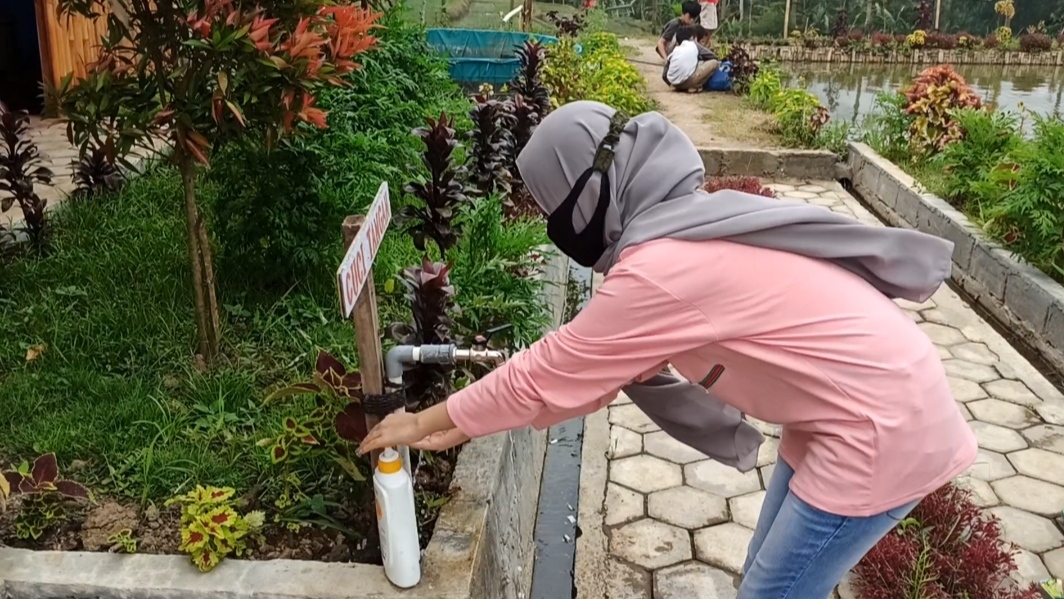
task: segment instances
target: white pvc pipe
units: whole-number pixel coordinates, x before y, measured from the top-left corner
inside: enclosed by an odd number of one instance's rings
[[[519,6],[508,13],[502,18],[503,22],[507,22],[523,10],[523,6]]]

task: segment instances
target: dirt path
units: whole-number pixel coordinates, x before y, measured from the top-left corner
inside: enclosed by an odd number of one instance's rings
[[[719,147],[758,147],[771,148],[780,147],[777,138],[770,130],[772,117],[751,107],[745,99],[728,93],[707,93],[691,94],[672,91],[663,81],[661,76],[663,63],[656,53],[654,47],[656,39],[632,37],[625,40],[624,44],[632,49],[628,59],[646,79],[649,95],[658,105],[658,110],[686,132],[696,146]]]

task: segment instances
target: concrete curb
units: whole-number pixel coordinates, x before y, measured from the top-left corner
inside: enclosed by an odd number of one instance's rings
[[[776,150],[725,148],[697,148],[705,166],[706,176],[753,176],[766,179],[815,181],[834,180],[836,176],[836,165],[839,159],[832,152],[813,150],[796,150],[780,149]]]
[[[546,443],[546,432],[527,428],[475,440],[462,449],[451,485],[456,494],[441,511],[431,542],[423,554],[423,582],[415,589],[401,592],[390,585],[379,566],[287,560],[254,561],[229,559],[209,574],[199,574],[184,555],[120,555],[84,552],[50,552],[0,548],[0,599],[391,599],[519,599],[528,595],[534,555],[533,536]],[[552,248],[544,250],[548,257],[542,278],[547,282],[541,299],[549,306],[554,326],[558,325],[564,312],[565,288],[568,278],[568,259]]]
[[[920,185],[898,167],[864,144],[852,143],[848,159],[854,187],[873,211],[893,225],[918,230],[950,240],[955,244],[952,279],[981,306],[985,308],[1033,347],[1058,371],[1064,372],[1064,287],[1039,270],[1025,263],[1018,257],[989,239],[967,217],[937,196],[920,190]]]

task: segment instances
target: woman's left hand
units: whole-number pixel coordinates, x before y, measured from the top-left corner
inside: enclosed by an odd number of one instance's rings
[[[422,430],[419,414],[401,412],[391,414],[386,417],[370,431],[357,450],[360,455],[389,447],[408,446],[422,440],[430,431]]]

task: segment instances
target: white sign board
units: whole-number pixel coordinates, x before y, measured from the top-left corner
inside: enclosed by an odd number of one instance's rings
[[[337,279],[343,317],[349,317],[366,282],[372,275],[372,265],[392,216],[389,193],[387,182],[383,182],[380,187],[372,204],[367,212],[366,219],[348,250],[337,272]]]

